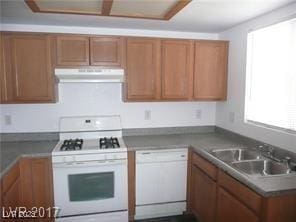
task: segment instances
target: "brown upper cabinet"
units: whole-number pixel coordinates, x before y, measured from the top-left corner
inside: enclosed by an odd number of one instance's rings
[[[227,72],[228,42],[224,41],[187,40],[163,39],[152,38],[148,40],[145,38],[129,38],[127,45],[127,75],[126,82],[127,88],[126,97],[126,101],[171,101],[210,100],[225,100],[227,89]],[[157,42],[160,41],[160,51],[154,49],[151,45],[152,42]],[[154,65],[159,63],[160,71],[158,65]]]
[[[0,103],[38,103],[55,101],[54,67],[65,68],[93,67],[112,68],[125,68],[124,101],[180,101],[203,100],[225,100],[227,92],[227,74],[228,42],[224,41],[149,38],[113,36],[94,36],[66,34],[62,35],[52,34],[9,33],[5,32],[1,41],[0,99]]]
[[[127,49],[126,56],[127,62],[126,77],[125,94],[127,100],[135,101],[152,100],[156,100],[160,99],[160,39],[150,38],[127,38]]]
[[[124,37],[118,37],[96,36],[92,37],[86,36],[66,35],[64,36],[56,36],[56,66],[61,67],[94,66],[107,67],[124,68]]]
[[[117,67],[121,67],[123,66],[124,54],[124,39],[121,37],[91,37],[90,40],[90,65],[98,66]]]
[[[227,73],[228,51],[228,42],[222,41],[195,41],[195,50],[194,73],[194,99],[199,100],[225,100],[227,96]]]
[[[173,100],[190,100],[192,93],[192,86],[193,64],[193,41],[187,40],[163,40],[161,45],[162,49],[161,55],[162,87],[162,99]]]
[[[56,41],[56,65],[59,66],[88,66],[89,64],[89,37],[81,36],[57,36]]]
[[[55,101],[54,80],[51,58],[50,43],[50,37],[45,34],[5,34],[2,39],[3,47],[2,56],[3,54],[3,66],[1,70],[1,75],[2,103],[32,103],[53,102]]]

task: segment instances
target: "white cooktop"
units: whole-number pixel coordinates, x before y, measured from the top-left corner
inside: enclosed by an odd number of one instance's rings
[[[89,116],[67,117],[62,117],[59,124],[60,136],[60,140],[52,152],[52,156],[59,156],[89,154],[110,153],[123,152],[127,152],[127,148],[122,138],[122,129],[120,116],[114,115],[110,116]],[[81,149],[73,150],[61,150],[62,145],[64,141],[70,139],[74,140],[77,139],[82,139],[83,143]],[[108,138],[113,137],[117,137],[119,144],[120,148],[100,148],[100,138],[104,138],[104,137]]]
[[[86,154],[105,153],[125,152],[127,151],[127,148],[122,138],[121,137],[117,137],[120,147],[118,148],[100,148],[99,143],[99,139],[85,139],[83,140],[83,144],[81,150],[69,150],[63,151],[62,152],[61,147],[64,141],[62,140],[58,142],[58,143],[52,152],[53,157],[54,156],[63,155],[73,155]]]

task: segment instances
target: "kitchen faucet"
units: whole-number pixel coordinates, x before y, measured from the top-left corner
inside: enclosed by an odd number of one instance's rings
[[[285,164],[287,168],[288,169],[292,171],[296,171],[296,163],[292,162],[292,158],[288,156],[287,156],[282,159],[278,159],[280,158],[275,157],[274,153],[275,149],[267,144],[262,144],[264,145],[258,145],[257,148],[259,151],[261,156],[268,158],[277,162]]]
[[[275,157],[274,152],[274,148],[269,146],[268,144],[262,144],[264,145],[260,145],[256,148],[258,148],[260,152],[260,156],[261,155],[277,162],[282,162],[282,160],[280,159]]]

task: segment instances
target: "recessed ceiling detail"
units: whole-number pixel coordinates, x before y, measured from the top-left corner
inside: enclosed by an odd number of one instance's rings
[[[46,13],[69,14],[91,15],[120,17],[148,19],[169,20],[174,16],[188,4],[193,0],[83,0],[85,1],[74,0],[24,0],[29,7],[33,12]]]

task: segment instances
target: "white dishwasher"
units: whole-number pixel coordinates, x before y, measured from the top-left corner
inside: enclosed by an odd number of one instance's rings
[[[186,209],[187,172],[188,148],[180,148],[178,149],[166,149],[152,150],[136,151],[136,212],[135,219],[141,219],[166,216],[177,215],[182,214]]]

